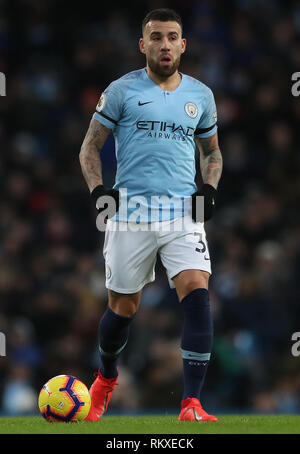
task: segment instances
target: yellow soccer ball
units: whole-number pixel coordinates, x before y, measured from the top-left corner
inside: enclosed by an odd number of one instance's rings
[[[42,415],[47,421],[67,422],[76,421],[81,421],[85,419],[89,412],[91,404],[91,400],[89,392],[85,384],[76,378],[70,375],[60,375],[54,377],[47,382],[42,388],[39,395],[38,402],[39,408]]]

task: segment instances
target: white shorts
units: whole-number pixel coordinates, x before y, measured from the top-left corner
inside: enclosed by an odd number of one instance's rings
[[[147,284],[155,280],[155,266],[158,253],[166,271],[170,287],[175,288],[172,278],[182,271],[189,269],[197,269],[205,271],[211,274],[211,265],[204,227],[203,223],[195,223],[191,216],[167,221],[141,224],[136,232],[137,225],[130,227],[131,223],[107,221],[103,251],[106,269],[106,287],[118,293],[130,294],[138,292]]]

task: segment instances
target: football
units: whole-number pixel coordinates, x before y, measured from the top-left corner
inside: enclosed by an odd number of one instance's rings
[[[89,412],[91,404],[91,400],[89,392],[85,384],[77,378],[70,375],[60,375],[52,378],[47,382],[45,383],[40,392],[38,400],[38,406],[43,417],[48,421],[66,422],[81,421],[85,419]]]

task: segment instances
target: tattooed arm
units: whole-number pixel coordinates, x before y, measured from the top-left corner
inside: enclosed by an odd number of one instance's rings
[[[201,172],[204,184],[211,184],[216,190],[222,173],[222,157],[221,152],[219,148],[218,141],[218,137],[217,133],[212,136],[207,138],[203,138],[195,137],[195,142],[199,150],[200,154],[200,164]]]
[[[81,167],[83,175],[91,193],[96,186],[103,184],[102,174],[102,170],[101,161],[99,155],[99,150],[101,150],[107,138],[111,132],[111,130],[107,128],[96,120],[92,119],[85,137],[80,150],[79,157]]]

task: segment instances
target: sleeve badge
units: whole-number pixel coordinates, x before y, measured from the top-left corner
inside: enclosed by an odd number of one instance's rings
[[[102,93],[102,94],[97,104],[96,109],[99,112],[101,112],[104,107],[106,103],[106,97],[105,93]]]

